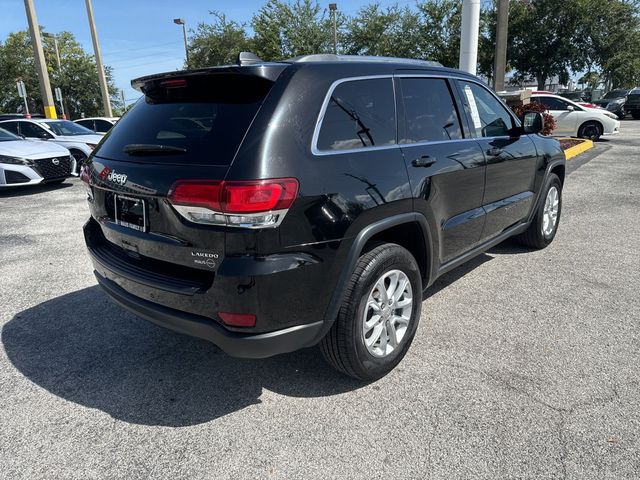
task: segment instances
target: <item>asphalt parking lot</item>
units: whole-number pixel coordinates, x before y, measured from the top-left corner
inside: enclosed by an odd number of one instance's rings
[[[364,385],[333,372],[313,349],[260,361],[230,359],[209,343],[168,331],[136,318],[110,302],[97,286],[84,247],[81,227],[88,214],[81,185],[76,179],[59,186],[0,193],[0,478],[57,479],[124,478],[280,478],[513,478],[634,479],[640,477],[640,197],[640,121],[626,120],[620,136],[598,143],[592,152],[570,161],[560,228],[554,243],[545,251],[529,252],[511,243],[503,244],[437,281],[424,303],[421,323],[411,350],[396,370],[376,383]]]

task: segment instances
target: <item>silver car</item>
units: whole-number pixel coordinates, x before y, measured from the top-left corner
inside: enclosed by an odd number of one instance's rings
[[[0,188],[13,187],[45,183],[58,183],[69,177],[76,168],[76,161],[71,155],[68,149],[54,143],[26,140],[0,128]]]

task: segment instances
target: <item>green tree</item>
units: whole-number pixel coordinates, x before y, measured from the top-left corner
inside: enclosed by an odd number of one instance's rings
[[[585,66],[584,52],[580,48],[579,28],[581,16],[579,0],[564,0],[560,2],[553,0],[512,0],[510,4],[508,57],[510,65],[517,70],[519,77],[531,76],[536,79],[539,89],[544,89],[547,79],[554,75],[559,75],[570,69],[576,72]]]
[[[266,60],[279,60],[302,55],[322,53],[331,53],[333,49],[333,22],[326,10],[322,9],[317,1],[311,0],[297,0],[293,2],[288,2],[277,0],[269,0],[265,6],[259,10],[252,20],[252,24],[255,34],[253,41],[257,55]],[[340,25],[343,21],[343,17],[339,15]]]
[[[226,65],[235,63],[238,53],[251,50],[252,42],[247,33],[245,25],[228,19],[225,15],[216,11],[209,11],[213,18],[213,23],[200,23],[190,39],[188,47],[189,53],[189,59],[188,68],[201,68],[219,65]]]
[[[597,88],[601,81],[600,76],[597,72],[591,71],[581,77],[578,82],[580,84],[585,85],[592,89],[592,90]]]
[[[285,56],[284,47],[282,14],[283,6],[278,0],[269,0],[252,18],[251,23],[254,33],[253,41],[256,55],[265,60],[272,61],[282,60]]]
[[[65,110],[68,118],[77,118],[84,114],[88,116],[103,115],[100,89],[94,57],[86,52],[70,32],[63,32],[56,35],[61,59],[61,69],[58,70],[55,56],[53,38],[43,37],[46,64],[52,89],[59,86],[63,94]],[[25,83],[30,111],[41,113],[43,106],[31,43],[28,31],[20,31],[9,34],[5,41],[0,44],[0,110],[7,112],[21,111],[23,102],[18,95],[15,82],[20,79]],[[113,80],[111,69],[106,66],[106,72],[112,104],[116,109],[121,106]]]
[[[344,36],[344,53],[354,55],[369,55],[415,57],[419,55],[418,46],[418,15],[408,8],[399,8],[397,4],[383,9],[378,2],[363,7],[348,21],[346,32]]]
[[[447,67],[457,68],[459,63],[460,32],[461,24],[461,2],[457,0],[429,0],[417,3],[417,8],[419,12],[419,41],[420,57],[437,61]]]
[[[640,2],[624,0],[580,0],[580,24],[578,28],[578,36],[588,69],[598,69],[606,82],[613,88],[632,87],[640,83]]]

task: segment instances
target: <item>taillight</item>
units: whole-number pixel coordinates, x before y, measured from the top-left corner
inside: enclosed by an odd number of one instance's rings
[[[253,228],[273,227],[279,224],[297,196],[299,184],[295,178],[274,179],[249,181],[221,181],[181,180],[174,183],[168,195],[169,201],[180,214],[193,222]]]
[[[87,200],[91,202],[93,199],[93,193],[92,188],[90,184],[90,177],[87,166],[83,164],[80,169],[79,176],[80,179],[85,188],[87,195]]]

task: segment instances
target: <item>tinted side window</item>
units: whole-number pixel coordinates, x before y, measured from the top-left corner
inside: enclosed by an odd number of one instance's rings
[[[375,79],[348,81],[341,83],[334,89],[323,118],[317,142],[317,149],[322,150],[339,150],[396,144],[395,106],[394,101],[393,86],[391,78]]]
[[[462,92],[462,98],[464,107],[471,122],[471,128],[477,137],[482,137],[505,136],[513,127],[513,121],[511,116],[506,109],[489,91],[477,84],[469,82],[461,81],[459,82]]]
[[[412,143],[424,141],[438,141],[462,138],[461,127],[457,111],[448,86],[444,79],[416,78],[402,78],[400,82],[404,107],[406,127],[403,138],[398,143]]]
[[[547,109],[552,110],[567,110],[567,103],[559,99],[551,97],[536,97],[532,99],[532,101],[540,103],[544,105]]]
[[[2,128],[8,131],[17,135],[19,133],[18,130],[18,122],[10,122],[6,123],[2,123],[0,124],[0,128]]]
[[[74,122],[84,127],[94,130],[94,125],[93,120],[82,120]]]
[[[103,133],[103,132],[107,132],[111,129],[112,125],[112,124],[104,120],[95,120],[95,131]]]
[[[50,134],[40,127],[31,123],[25,122],[20,122],[20,131],[22,135],[28,138],[49,138],[53,137]]]

